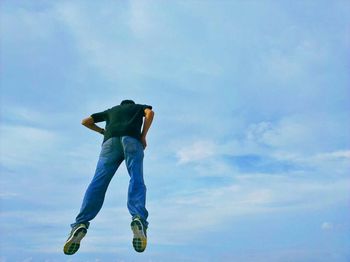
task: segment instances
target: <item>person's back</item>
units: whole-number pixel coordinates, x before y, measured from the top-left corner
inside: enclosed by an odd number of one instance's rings
[[[152,109],[152,107],[147,105],[134,104],[130,103],[125,103],[120,105],[113,107],[105,111],[91,115],[95,123],[106,121],[106,129],[104,135],[104,141],[108,140],[110,137],[119,136],[130,136],[140,140],[141,137],[141,127],[143,123],[143,118],[145,114],[144,110],[148,108],[148,109]]]
[[[102,148],[94,176],[89,186],[86,191],[80,211],[76,218],[75,223],[71,224],[72,229],[69,237],[64,246],[64,253],[68,255],[74,254],[80,248],[80,242],[85,235],[92,219],[97,215],[102,206],[107,188],[119,165],[125,160],[126,165],[130,178],[128,193],[128,208],[132,218],[131,227],[134,234],[133,241],[134,249],[138,252],[143,252],[147,244],[147,236],[146,231],[148,224],[147,220],[148,212],[145,206],[146,202],[146,189],[143,178],[143,162],[144,150],[147,146],[146,137],[148,131],[152,123],[154,114],[151,106],[136,104],[131,100],[125,100],[119,105],[98,113],[93,114],[89,117],[83,120],[82,124],[88,128],[104,135]],[[105,129],[98,127],[95,123],[106,121]]]

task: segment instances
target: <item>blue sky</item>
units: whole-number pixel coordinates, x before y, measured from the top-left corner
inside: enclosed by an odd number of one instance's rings
[[[111,261],[115,262],[152,261],[318,262],[349,262],[350,228],[349,202],[350,134],[349,110],[350,88],[350,22],[348,1],[159,1],[12,1],[1,1],[1,100],[0,261],[67,261]],[[115,105],[128,97],[139,103],[152,105],[156,115],[148,137],[145,161],[145,178],[148,190],[147,206],[150,213],[149,246],[143,254],[134,253],[131,243],[130,219],[126,206],[128,176],[124,165],[119,169],[109,188],[103,209],[92,224],[79,252],[73,256],[63,256],[62,246],[80,206],[83,194],[93,174],[103,137],[80,126],[81,119]]]

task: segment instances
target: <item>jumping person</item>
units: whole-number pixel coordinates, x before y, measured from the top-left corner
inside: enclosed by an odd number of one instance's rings
[[[86,191],[79,214],[77,216],[75,221],[71,226],[72,230],[64,246],[64,254],[71,255],[78,251],[82,239],[86,234],[91,221],[99,212],[103,204],[106,191],[111,180],[120,165],[124,160],[130,177],[127,205],[129,212],[132,217],[131,228],[133,232],[133,246],[136,252],[143,252],[147,244],[147,235],[146,231],[148,226],[147,218],[148,212],[145,206],[146,202],[146,188],[143,177],[143,164],[144,150],[147,146],[146,137],[148,131],[152,123],[154,114],[152,110],[152,106],[137,104],[131,100],[123,100],[120,105],[111,108],[102,112],[96,113],[87,118],[82,121],[82,125],[105,136],[94,176]],[[106,125],[105,129],[98,127],[95,123],[106,121]]]

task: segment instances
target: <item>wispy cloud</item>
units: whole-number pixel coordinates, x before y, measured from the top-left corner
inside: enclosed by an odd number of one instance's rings
[[[332,230],[334,226],[333,227],[333,223],[329,222],[324,222],[323,224],[322,222],[321,228],[324,230]]]
[[[260,250],[252,251],[248,253],[243,253],[239,252],[231,254],[235,252],[228,253],[222,257],[222,261],[234,261],[243,262],[248,260],[252,261],[261,262],[274,262],[287,261],[289,260],[302,262],[315,261],[323,262],[334,261],[346,261],[347,255],[346,253],[340,253],[342,252],[334,253],[326,248],[321,250],[316,248],[295,247],[291,248],[285,249],[280,249],[272,251],[268,250]]]
[[[191,144],[193,145],[186,146],[180,149],[177,153],[179,164],[182,164],[191,162],[195,162],[212,157],[216,152],[215,148],[215,144],[210,141],[198,141]]]
[[[242,128],[242,135],[223,140],[213,139],[204,139],[195,138],[191,140],[187,139],[184,144],[175,146],[175,153],[179,164],[184,165],[189,164],[198,168],[205,173],[211,174],[214,169],[216,174],[234,175],[236,173],[252,173],[257,172],[286,174],[285,173],[291,171],[309,172],[312,170],[317,170],[323,174],[333,169],[339,174],[344,172],[350,163],[348,153],[347,136],[339,137],[338,130],[344,130],[349,128],[343,116],[338,116],[305,114],[304,116],[300,115],[295,115],[287,116],[277,121],[252,123]],[[315,130],[324,130],[321,132],[315,132]]]
[[[172,239],[181,242],[184,236],[181,232],[188,232],[188,236],[193,236],[198,234],[204,230],[208,230],[235,218],[248,215],[253,216],[260,214],[273,213],[295,212],[304,210],[317,209],[322,209],[331,206],[336,203],[347,201],[349,195],[347,191],[349,180],[344,179],[333,182],[325,181],[301,180],[296,178],[286,177],[277,177],[273,175],[259,174],[254,174],[249,176],[245,175],[238,176],[232,184],[228,186],[219,187],[212,189],[201,189],[191,192],[179,192],[160,201],[151,201],[150,208],[153,212],[155,228],[159,243],[166,241],[166,237],[169,233],[169,229],[165,231],[166,221],[171,220],[173,225]],[[168,232],[165,235],[160,232]],[[188,223],[188,221],[193,221],[193,223]]]
[[[130,218],[125,206],[128,178],[125,168],[120,170],[110,187],[104,207],[91,228],[79,255],[66,261],[116,260],[133,261],[279,261],[292,258],[296,261],[346,261],[344,257],[331,254],[345,254],[344,247],[349,241],[343,234],[348,218],[342,213],[350,198],[348,193],[350,161],[349,157],[348,68],[348,5],[345,1],[315,2],[232,1],[177,1],[173,2],[151,1],[79,1],[33,2],[19,3],[5,0],[1,9],[1,44],[4,50],[1,66],[3,92],[2,96],[1,157],[1,232],[2,261],[27,259],[56,261],[62,258],[61,247],[95,168],[102,137],[81,129],[80,120],[87,115],[114,105],[126,96],[141,102],[153,104],[157,115],[149,135],[149,147],[146,151],[145,172],[148,189],[148,206],[150,213],[150,248],[142,257],[134,255],[130,243]],[[271,230],[267,235],[277,233],[275,238],[262,238],[259,232],[271,222],[287,231]],[[291,224],[308,230],[300,230],[297,241],[289,231]],[[237,235],[236,223],[250,228],[245,234]],[[305,238],[305,249],[295,247]],[[44,235],[49,231],[52,239]],[[325,245],[329,251],[320,250]]]
[[[2,125],[0,131],[2,135],[1,150],[1,164],[7,167],[20,166],[31,166],[36,165],[39,163],[45,163],[45,155],[54,150],[55,146],[58,142],[58,138],[54,131],[28,126],[18,125]]]

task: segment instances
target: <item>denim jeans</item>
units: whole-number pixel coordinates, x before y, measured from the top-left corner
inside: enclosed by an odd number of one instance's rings
[[[86,191],[81,208],[80,212],[76,218],[76,222],[71,225],[73,227],[78,224],[83,223],[88,227],[90,223],[89,223],[99,212],[103,204],[106,191],[111,180],[121,163],[125,160],[126,165],[130,178],[128,193],[128,200],[127,205],[129,212],[133,218],[139,216],[147,228],[148,222],[147,223],[148,212],[145,207],[146,197],[146,188],[143,177],[143,158],[144,156],[143,147],[140,141],[132,137],[126,136],[121,137],[113,137],[109,139],[102,144],[102,149],[99,158],[94,176]]]

